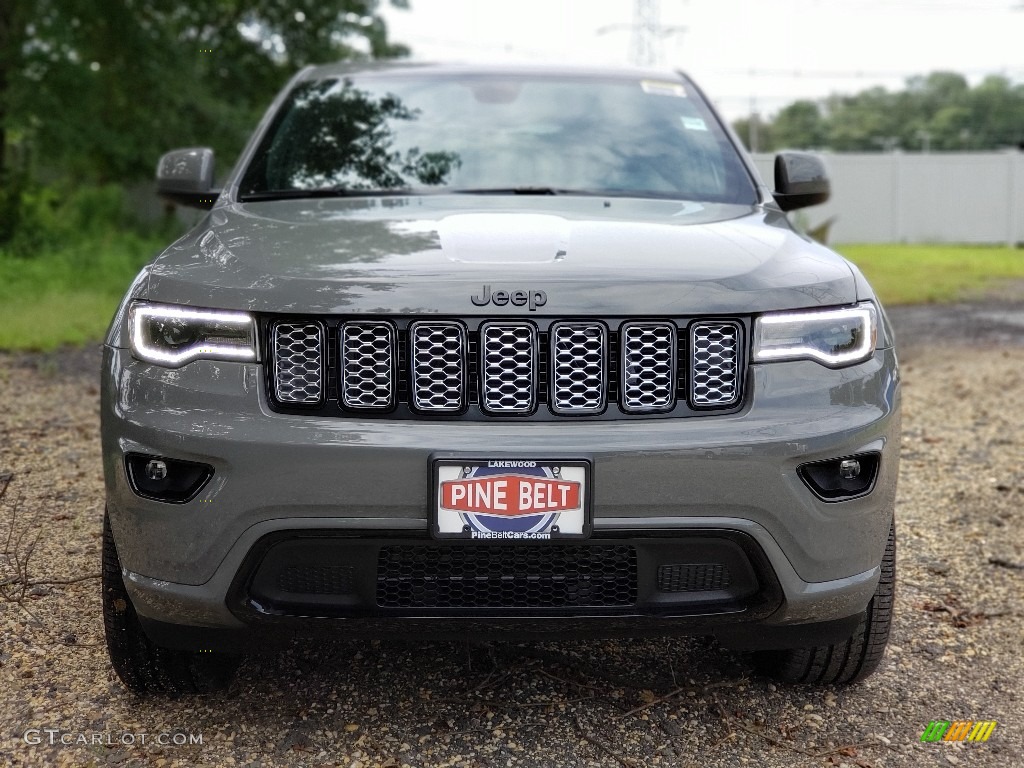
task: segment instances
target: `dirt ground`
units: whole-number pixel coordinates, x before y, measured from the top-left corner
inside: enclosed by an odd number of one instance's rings
[[[1024,766],[1024,654],[1024,324],[1024,302],[1007,300],[976,304],[894,310],[904,374],[904,441],[897,518],[899,548],[896,622],[888,653],[878,674],[850,688],[785,687],[754,676],[747,659],[700,638],[530,644],[321,641],[247,659],[230,691],[214,696],[174,700],[134,697],[113,677],[103,643],[98,576],[103,495],[98,446],[98,349],[44,355],[0,356],[0,475],[8,485],[0,513],[0,765],[247,766],[858,766]],[[984,744],[922,743],[919,737],[931,720],[996,720],[998,725]]]

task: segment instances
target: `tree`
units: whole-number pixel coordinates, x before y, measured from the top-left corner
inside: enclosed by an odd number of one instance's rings
[[[819,102],[799,101],[788,106],[761,127],[760,136],[771,137],[771,143],[760,141],[762,149],[787,147],[802,148],[826,148],[838,151],[877,151],[898,148],[905,150],[990,150],[1024,145],[1024,85],[1015,85],[1003,76],[990,76],[973,89],[963,75],[953,72],[935,72],[908,79],[904,91],[892,92],[880,87],[871,88],[854,95],[833,95]],[[748,123],[740,120],[736,126],[742,135]]]
[[[1007,78],[1000,76],[989,76],[971,91],[968,102],[973,116],[972,127],[972,135],[977,145],[989,148],[1016,147],[1024,149],[1024,84],[1013,85]]]
[[[773,135],[777,146],[798,149],[811,149],[825,146],[827,129],[818,104],[808,100],[800,100],[786,107],[776,116],[772,124]]]
[[[0,175],[9,171],[7,145],[15,131],[39,163],[81,181],[126,181],[150,176],[160,152],[175,145],[208,144],[229,160],[237,152],[271,98],[295,69],[308,63],[351,58],[382,58],[405,55],[408,49],[390,43],[375,0],[208,0],[202,3],[182,3],[177,0],[108,0],[99,7],[91,0],[5,0],[0,5]],[[392,4],[404,7],[407,0],[391,0]]]
[[[876,151],[883,148],[900,144],[900,138],[905,119],[899,115],[894,96],[880,86],[862,92],[854,96],[830,96],[825,103],[827,134],[827,145],[835,151]]]
[[[748,150],[758,152],[770,151],[775,148],[776,144],[774,140],[772,123],[758,116],[756,125],[752,125],[752,118],[740,118],[732,124],[734,130]],[[756,141],[756,146],[751,145]]]

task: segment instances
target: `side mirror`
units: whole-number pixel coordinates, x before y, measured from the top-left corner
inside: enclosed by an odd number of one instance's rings
[[[772,194],[782,211],[790,211],[825,202],[830,196],[830,182],[825,165],[820,156],[808,153],[787,151],[779,153],[775,159],[774,170],[776,191]]]
[[[156,174],[157,186],[157,193],[166,199],[182,205],[204,209],[210,209],[219,197],[219,190],[213,190],[214,174],[214,154],[211,148],[188,148],[174,150],[163,155],[158,162]]]

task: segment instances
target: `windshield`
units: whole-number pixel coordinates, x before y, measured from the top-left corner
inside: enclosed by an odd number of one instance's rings
[[[295,87],[274,119],[241,180],[241,199],[334,194],[366,194],[450,192],[503,192],[513,194],[593,194],[667,197],[700,201],[754,204],[756,191],[735,150],[707,106],[685,82],[540,76],[408,74],[400,76],[372,75],[305,81]]]

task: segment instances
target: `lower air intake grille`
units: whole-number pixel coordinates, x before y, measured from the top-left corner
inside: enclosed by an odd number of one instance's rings
[[[551,608],[586,607],[603,608],[632,606],[637,600],[637,558],[635,547],[623,545],[559,546],[516,545],[454,546],[406,545],[382,547],[379,555],[377,581],[377,605],[386,608],[425,608],[448,609],[471,608]]]
[[[702,563],[700,564],[676,564],[659,566],[657,574],[657,589],[662,592],[688,592],[721,590],[729,587],[731,579],[728,567],[722,564],[712,563]]]
[[[353,570],[352,566],[332,565],[307,565],[286,567],[277,577],[277,587],[282,591],[295,594],[344,595],[353,592]]]

